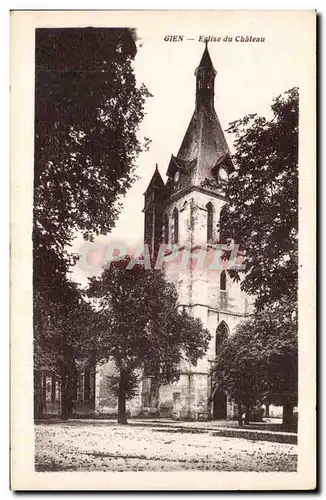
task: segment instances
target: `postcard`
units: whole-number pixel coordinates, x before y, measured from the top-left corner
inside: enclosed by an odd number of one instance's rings
[[[11,15],[11,489],[19,490],[314,490],[316,486],[315,190],[316,186],[316,11],[112,11],[13,11]]]

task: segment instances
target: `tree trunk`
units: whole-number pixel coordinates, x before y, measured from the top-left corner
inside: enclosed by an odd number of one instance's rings
[[[283,420],[282,424],[284,428],[291,428],[291,427],[293,424],[293,405],[288,403],[285,403],[283,406]]]
[[[72,417],[73,413],[73,402],[75,390],[75,386],[77,382],[76,377],[76,369],[75,360],[67,356],[66,362],[63,365],[61,371],[61,417],[63,420],[67,420]]]
[[[34,372],[34,419],[38,419],[43,417],[44,415],[44,402],[43,395],[42,378],[42,374],[40,370],[35,369]]]
[[[61,416],[62,420],[67,420],[72,417],[73,413],[73,405],[71,391],[69,386],[69,382],[68,380],[63,389],[62,388],[61,412]]]
[[[120,372],[119,386],[118,399],[118,423],[122,424],[126,424],[128,423],[126,415],[126,403],[125,382],[125,373],[122,369]]]
[[[241,397],[239,397],[238,400],[238,420],[239,426],[243,426],[242,415],[242,410]]]
[[[245,424],[249,424],[251,420],[251,412],[250,403],[247,403],[245,407]]]
[[[269,413],[270,405],[268,404],[265,405],[266,408],[265,417],[269,418]]]
[[[62,420],[67,420],[72,417],[72,407],[69,401],[69,396],[68,398],[67,393],[64,389],[62,392],[62,399],[61,412],[61,416]]]

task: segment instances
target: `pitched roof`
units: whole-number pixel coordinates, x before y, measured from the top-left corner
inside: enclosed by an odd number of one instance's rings
[[[207,44],[206,42],[206,46],[202,56],[201,60],[197,69],[200,68],[211,68],[214,70],[215,74],[216,72],[213,66],[210,55],[208,49]]]
[[[164,188],[165,185],[160,173],[158,169],[158,165],[156,164],[155,170],[152,177],[150,182],[144,194],[145,194],[149,191],[154,188]]]
[[[214,174],[212,168],[226,157],[230,158],[230,152],[221,124],[213,106],[206,106],[201,101],[197,101],[195,110],[193,114],[177,155],[173,157],[174,163],[170,163],[168,171],[168,175],[173,175],[174,165],[182,163],[185,169],[191,171],[192,183],[198,185],[206,179],[214,178]],[[215,72],[206,44],[198,69],[212,70]],[[212,88],[210,92],[215,92]]]
[[[208,177],[211,170],[220,160],[230,153],[220,122],[214,109],[212,110],[203,107],[194,112],[178,153],[176,157],[187,162],[191,162],[196,159],[196,173],[194,181],[200,182]]]

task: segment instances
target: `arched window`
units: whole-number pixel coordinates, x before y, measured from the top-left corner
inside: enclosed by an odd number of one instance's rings
[[[165,244],[168,244],[169,242],[169,219],[167,214],[165,214],[164,217],[164,240]]]
[[[223,244],[228,243],[226,242],[225,225],[225,211],[226,213],[225,207],[222,207],[221,211],[220,212],[218,228],[219,230],[219,242],[221,242]]]
[[[228,296],[226,288],[226,272],[227,271],[223,270],[220,275],[220,309],[225,310],[228,308]]]
[[[84,371],[84,401],[88,401],[90,399],[91,389],[91,375],[90,370],[87,366]]]
[[[220,275],[220,290],[222,291],[226,291],[226,272],[227,271],[223,270]]]
[[[172,243],[178,243],[179,237],[179,214],[177,208],[175,208],[172,215],[173,223],[173,236]]]
[[[222,344],[226,339],[229,335],[229,329],[225,321],[222,321],[218,326],[216,331],[216,335],[215,354],[217,355]]]
[[[213,206],[211,202],[210,202],[206,205],[207,213],[207,242],[211,242],[213,238]]]

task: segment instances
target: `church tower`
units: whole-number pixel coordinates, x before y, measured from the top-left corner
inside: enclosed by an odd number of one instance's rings
[[[159,244],[161,243],[163,218],[165,185],[158,169],[158,165],[156,163],[155,171],[149,184],[144,194],[145,202],[143,211],[145,215],[144,228],[144,243],[148,245],[151,258],[154,258],[157,252]]]
[[[167,180],[165,187],[161,177],[156,169],[145,195],[145,242],[151,242],[152,248],[161,242],[177,247],[178,261],[165,266],[166,278],[174,282],[178,290],[180,307],[185,307],[189,313],[201,319],[204,325],[212,333],[211,342],[206,357],[198,362],[197,367],[185,362],[180,367],[180,378],[178,382],[159,388],[158,407],[158,415],[192,419],[209,418],[224,419],[233,417],[233,405],[227,401],[227,396],[220,390],[212,391],[211,372],[216,354],[223,339],[234,332],[235,326],[247,316],[248,312],[247,300],[238,283],[232,282],[223,266],[218,265],[211,269],[207,258],[221,240],[217,227],[225,200],[225,190],[230,175],[234,170],[229,149],[219,120],[214,108],[214,92],[216,73],[206,44],[205,50],[195,73],[196,80],[195,109],[177,155],[172,155],[167,170]],[[189,255],[196,260],[197,265],[189,264]],[[161,224],[160,228],[155,226],[156,222]]]

